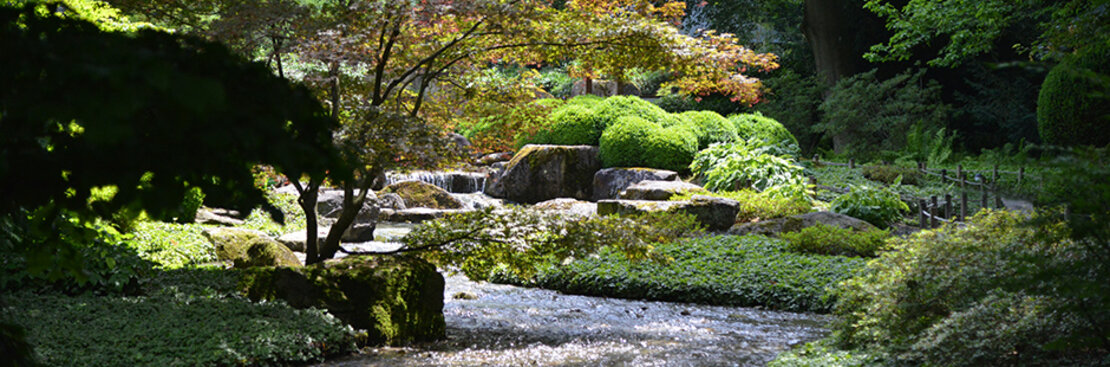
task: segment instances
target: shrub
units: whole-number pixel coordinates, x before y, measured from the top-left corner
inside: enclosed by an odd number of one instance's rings
[[[548,118],[550,124],[540,131],[530,140],[528,144],[584,145],[598,145],[601,132],[594,114],[590,109],[576,104],[568,104],[568,105],[555,109]]]
[[[599,157],[603,167],[633,167],[643,164],[643,159],[646,155],[646,148],[645,143],[652,134],[659,132],[662,128],[658,125],[638,117],[626,117],[604,130],[599,140]]]
[[[724,116],[736,113],[744,112],[747,107],[743,104],[737,103],[731,100],[730,97],[719,94],[713,94],[706,96],[695,96],[675,94],[666,94],[654,102],[664,110],[671,113],[679,113],[689,111],[712,111]]]
[[[698,149],[705,149],[712,143],[720,143],[729,142],[737,140],[737,136],[736,129],[731,122],[715,112],[709,111],[688,111],[680,114],[679,118],[688,121],[698,128],[696,134],[698,141]]]
[[[747,142],[735,142],[714,144],[696,154],[689,168],[695,175],[704,179],[706,189],[713,191],[737,190],[743,188],[752,188],[763,191],[776,187],[805,188],[806,182],[802,167],[794,164],[792,160],[767,153],[767,147],[759,147]]]
[[[903,214],[909,211],[908,205],[902,201],[899,195],[888,188],[873,188],[866,186],[853,186],[848,193],[838,197],[830,203],[830,210],[837,213],[843,214],[863,220],[882,228],[885,228],[901,219]]]
[[[733,124],[735,128],[739,139],[746,140],[750,140],[757,139],[765,145],[770,145],[778,147],[783,153],[796,157],[800,156],[800,150],[796,138],[781,124],[776,121],[757,112],[752,114],[740,114],[732,115],[728,118]]]
[[[150,221],[138,223],[132,239],[128,242],[128,246],[134,248],[142,258],[151,261],[164,268],[178,268],[188,265],[212,261],[216,260],[215,248],[203,235],[203,226],[196,224],[181,224]]]
[[[592,108],[606,99],[593,95],[580,95],[571,98],[566,101],[566,105],[576,105],[589,108]]]
[[[949,107],[941,102],[941,86],[935,81],[923,82],[924,70],[903,73],[889,79],[880,81],[873,70],[840,80],[831,90],[828,96],[819,108],[823,115],[821,122],[813,126],[814,130],[833,140],[835,151],[863,160],[874,158],[880,151],[901,151],[906,144],[905,133],[915,124],[920,123],[926,131],[934,131],[946,125]]]
[[[564,68],[550,68],[539,71],[539,83],[545,91],[557,98],[567,98],[571,96],[574,82],[577,80],[569,76]]]
[[[1105,279],[1096,275],[1106,267],[1089,262],[1096,251],[1094,247],[1066,239],[1069,229],[1057,222],[1043,222],[1032,226],[1027,215],[1013,212],[983,211],[963,226],[946,226],[934,231],[923,231],[906,238],[892,241],[892,251],[885,252],[857,277],[847,281],[835,292],[840,300],[835,310],[842,318],[836,323],[832,339],[841,347],[860,348],[887,355],[905,365],[975,366],[980,365],[1097,365],[1100,360],[1105,362],[1106,350],[1092,347],[1106,341],[1106,334],[1099,330],[1107,325],[1104,309],[1097,311],[1075,303],[1100,302],[1090,297],[1100,291],[1093,289],[1068,295],[1074,287],[1093,287],[1105,291]]]
[[[813,149],[817,144],[820,136],[812,131],[811,126],[818,121],[818,107],[824,99],[823,94],[827,88],[818,76],[803,76],[785,68],[777,75],[763,80],[766,88],[765,95],[766,101],[757,105],[757,110],[766,116],[780,122],[787,129],[797,138],[799,144],[806,149]]]
[[[921,182],[922,174],[916,168],[893,165],[870,165],[862,167],[862,176],[870,180],[883,183],[889,185],[894,184],[900,176],[901,178],[900,184],[913,185],[917,185]]]
[[[738,201],[740,208],[735,220],[740,223],[785,217],[807,213],[812,209],[812,205],[807,196],[778,195],[768,192],[760,192],[749,189],[744,189],[737,191],[723,191],[704,193],[688,193],[672,196],[669,200],[675,201],[688,200],[697,195],[705,195],[730,199]]]
[[[651,103],[634,96],[614,96],[609,97],[598,103],[593,108],[594,112],[597,116],[599,125],[602,129],[606,129],[614,124],[623,117],[631,116],[638,117],[652,123],[658,124],[668,118],[668,113],[657,106]]]
[[[604,167],[647,167],[681,171],[685,171],[696,151],[697,142],[695,137],[681,126],[666,128],[637,117],[622,117],[618,122],[604,131],[601,135],[599,156]]]
[[[1110,40],[1094,43],[1067,58],[1048,73],[1042,85],[1037,103],[1037,117],[1039,134],[1045,143],[1059,145],[1086,145],[1103,146],[1110,143],[1110,132],[1105,128],[1110,114]]]
[[[783,233],[779,237],[788,243],[787,247],[790,251],[813,254],[850,256],[873,257],[884,247],[885,241],[890,235],[888,231],[882,230],[856,231],[818,223],[817,225],[805,228],[800,231]]]
[[[611,297],[740,306],[764,306],[780,310],[826,312],[831,309],[835,299],[827,296],[826,288],[852,276],[865,264],[861,259],[834,256],[802,255],[785,251],[783,242],[760,236],[720,236],[678,241],[656,245],[655,250],[658,254],[673,259],[666,263],[629,260],[622,252],[604,248],[597,257],[583,258],[568,265],[553,267],[537,276],[537,285],[567,293]]]

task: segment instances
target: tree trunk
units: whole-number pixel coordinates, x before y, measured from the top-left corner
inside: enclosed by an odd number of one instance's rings
[[[864,61],[861,56],[866,49],[857,44],[858,34],[862,30],[859,24],[865,14],[858,1],[848,0],[805,0],[804,7],[803,31],[813,51],[817,71],[832,85],[842,78],[853,75],[861,71]]]

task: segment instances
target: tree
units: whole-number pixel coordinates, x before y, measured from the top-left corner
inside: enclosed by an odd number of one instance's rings
[[[221,45],[195,38],[147,30],[132,34],[103,32],[92,23],[41,12],[45,6],[31,4],[19,9],[0,6],[0,49],[20,55],[0,59],[0,131],[0,213],[8,214],[49,204],[87,220],[109,215],[123,207],[138,204],[154,218],[169,218],[189,187],[202,188],[208,201],[233,208],[250,208],[267,205],[261,191],[253,186],[252,164],[270,163],[290,175],[322,176],[326,169],[338,167],[338,157],[329,137],[334,125],[306,88],[291,86],[286,80],[273,76],[264,66],[243,61]],[[88,206],[93,188],[116,186],[115,196]]]
[[[545,0],[403,0],[376,0],[354,1],[325,0],[298,2],[296,10],[282,15],[281,24],[292,24],[288,46],[269,52],[280,68],[283,52],[303,65],[301,76],[331,108],[332,114],[350,129],[366,129],[379,122],[358,120],[369,117],[384,118],[382,125],[402,114],[418,118],[430,95],[452,88],[452,77],[487,65],[526,65],[577,58],[589,72],[616,73],[633,66],[654,69],[671,69],[681,76],[672,83],[687,93],[724,92],[738,102],[753,103],[758,99],[759,81],[743,74],[748,68],[769,69],[776,67],[774,55],[756,53],[737,44],[733,36],[708,32],[696,37],[681,34],[670,22],[682,16],[683,3],[640,0],[570,0],[558,8]],[[146,3],[127,0],[112,1],[127,10],[138,11],[156,23],[172,27],[176,25],[217,39],[234,40],[255,37],[276,21],[265,17],[240,17],[237,12],[243,9],[241,0],[205,1],[194,4],[172,0],[162,0]],[[364,159],[345,180],[335,180],[349,195],[338,223],[332,227],[318,254],[310,245],[307,262],[317,262],[337,252],[346,219],[355,217],[376,174],[396,166],[399,150],[362,148],[351,150]],[[315,194],[320,181],[295,182],[302,195],[301,204],[308,218],[308,243],[315,243]],[[241,20],[248,22],[237,28],[257,32],[222,33],[214,24]],[[422,161],[442,154],[408,149],[408,156]],[[376,138],[403,141],[409,136],[382,134]],[[369,136],[361,133],[342,133],[338,137]],[[425,133],[410,129],[393,133]],[[349,141],[339,145],[354,147]]]
[[[1103,37],[1110,32],[1110,22],[1106,21],[1106,9],[1110,4],[1107,0],[1073,0],[1059,1],[1037,0],[995,0],[975,1],[953,0],[913,0],[896,2],[889,0],[868,0],[863,7],[885,18],[887,27],[895,33],[886,42],[873,46],[867,57],[872,60],[907,60],[916,48],[933,43],[943,45],[936,58],[929,61],[929,65],[954,67],[974,56],[991,51],[1002,34],[1022,22],[1039,22],[1040,34],[1026,44],[1014,46],[1028,53],[1031,58],[1039,60],[1051,60]]]

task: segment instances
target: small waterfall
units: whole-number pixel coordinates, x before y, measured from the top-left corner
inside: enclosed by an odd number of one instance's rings
[[[483,192],[485,188],[487,175],[483,173],[455,171],[415,171],[406,173],[390,172],[386,174],[386,183],[387,185],[402,181],[416,180],[428,183],[441,188],[451,193],[466,193]]]

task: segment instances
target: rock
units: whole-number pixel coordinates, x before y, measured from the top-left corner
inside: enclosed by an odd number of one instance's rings
[[[470,193],[482,191],[484,185],[487,177],[487,173],[483,172],[449,171],[415,171],[406,173],[390,173],[390,182],[396,183],[413,180],[425,182],[443,189],[450,193]]]
[[[874,225],[859,219],[845,215],[826,211],[801,214],[789,217],[765,220],[753,223],[744,223],[738,224],[729,229],[728,233],[734,235],[746,235],[753,234],[775,236],[780,233],[797,231],[820,223],[841,228],[862,231],[876,229]]]
[[[383,210],[381,213],[381,220],[390,222],[407,223],[418,223],[443,217],[445,214],[458,212],[462,211],[455,209],[442,209],[420,208],[412,208],[403,210]]]
[[[306,230],[301,230],[284,234],[278,237],[276,241],[293,251],[300,252],[305,252],[306,250],[307,237]],[[318,227],[317,236],[318,234],[318,246],[322,245],[329,229],[326,227]]]
[[[495,163],[508,161],[512,159],[513,154],[509,152],[499,152],[497,153],[491,153],[483,156],[478,159],[475,163],[476,165],[483,166],[491,165]]]
[[[450,143],[455,145],[455,148],[463,148],[472,146],[471,142],[464,136],[460,134],[456,133],[448,133],[448,138]]]
[[[477,295],[471,292],[457,292],[451,296],[453,299],[462,300],[475,300],[479,298]]]
[[[633,83],[624,83],[620,85],[620,89],[618,91],[618,83],[610,80],[602,80],[596,79],[592,81],[592,94],[602,97],[618,95],[629,95],[640,96],[640,90]],[[572,86],[571,96],[585,95],[585,80],[577,80]]]
[[[678,180],[678,173],[673,171],[647,168],[606,168],[600,170],[594,175],[592,200],[595,201],[609,199],[616,199],[621,191],[629,186],[638,182],[647,180],[664,181],[669,181]]]
[[[382,209],[403,210],[407,208],[402,197],[395,193],[386,193],[378,196],[378,206]]]
[[[297,191],[295,186],[291,184],[287,184],[276,188],[275,187],[274,192],[279,194],[299,196],[299,192]]]
[[[343,190],[333,189],[328,189],[319,191],[316,205],[318,215],[325,218],[338,218],[342,209],[344,194]],[[372,192],[368,192],[361,211],[358,215],[366,220],[362,221],[371,220],[377,215],[372,212],[378,209],[374,204],[378,197]],[[353,195],[359,195],[359,191],[355,190]]]
[[[356,242],[366,242],[374,240],[374,233],[377,221],[369,223],[362,223],[356,222],[346,229],[340,239],[341,243]],[[293,251],[302,252],[306,252],[307,234],[306,229],[284,234],[276,239],[277,242]],[[322,246],[330,230],[330,225],[334,224],[329,221],[320,223],[317,232],[318,246]]]
[[[504,172],[495,181],[487,185],[486,194],[520,203],[534,203],[562,197],[569,197],[588,201],[592,195],[593,177],[600,168],[600,162],[598,158],[598,146],[525,145],[513,158],[506,167]]]
[[[583,216],[591,216],[597,214],[597,204],[591,202],[578,200],[571,198],[559,198],[538,203],[530,207],[533,209],[547,211],[554,211],[569,215]]]
[[[445,337],[445,324],[443,314],[444,279],[433,265],[415,256],[352,256],[337,260],[332,260],[299,268],[254,268],[243,271],[239,287],[252,300],[283,300],[293,307],[300,309],[312,307],[324,309],[355,328],[367,330],[368,344],[381,344],[396,345],[437,340]]]
[[[258,266],[301,266],[300,262],[287,247],[271,239],[265,234],[258,231],[233,228],[210,228],[204,230],[203,234],[214,246],[218,261],[232,261],[235,267],[240,268]]]
[[[689,192],[703,193],[708,191],[697,185],[680,181],[664,181],[646,180],[635,183],[619,193],[619,198],[631,200],[667,200],[673,196]]]
[[[195,218],[195,222],[199,224],[206,224],[226,226],[237,226],[243,224],[244,221],[228,215],[227,210],[215,208],[202,208],[197,211]]]
[[[396,193],[402,198],[406,208],[456,209],[464,207],[460,202],[443,189],[431,184],[420,181],[411,180],[392,183],[382,189],[380,193]]]
[[[710,230],[719,231],[729,229],[735,222],[735,218],[739,211],[739,202],[734,200],[700,195],[696,195],[689,200],[677,201],[629,200],[602,200],[598,202],[597,214],[602,216],[610,214],[629,215],[651,212],[682,212],[693,215],[696,219]]]

